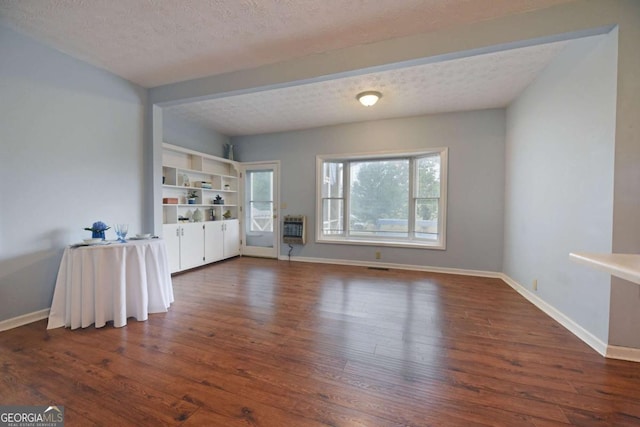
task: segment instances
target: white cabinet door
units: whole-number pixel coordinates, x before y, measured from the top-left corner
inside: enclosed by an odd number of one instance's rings
[[[208,222],[204,224],[205,228],[204,233],[204,253],[205,263],[215,262],[223,258],[223,245],[224,235],[222,227],[222,222],[217,221],[215,222]]]
[[[187,223],[180,225],[181,229],[180,236],[181,240],[180,245],[180,267],[182,270],[192,268],[203,264],[204,260],[204,238],[203,223]]]
[[[172,273],[196,267],[230,257],[238,255],[240,250],[239,223],[237,219],[202,223],[163,224],[163,236],[165,240],[170,271]]]
[[[227,220],[223,221],[224,227],[224,245],[223,256],[226,258],[238,255],[240,250],[240,243],[239,222],[236,218],[235,220]]]
[[[180,224],[163,224],[163,238],[165,241],[170,272],[174,273],[180,270]]]

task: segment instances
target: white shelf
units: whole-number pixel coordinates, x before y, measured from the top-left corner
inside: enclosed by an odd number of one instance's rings
[[[570,258],[575,261],[582,264],[587,265],[598,270],[607,272],[615,276],[640,285],[640,255],[636,254],[624,254],[584,253],[570,253]]]
[[[238,192],[237,190],[213,189],[204,188],[196,187],[190,187],[174,185],[163,184],[163,189],[170,190],[176,190],[180,191],[182,190],[191,191],[193,190],[198,191],[218,193],[229,193],[234,194]]]
[[[237,207],[237,205],[235,204],[164,204],[161,206],[166,207]]]
[[[211,221],[213,220],[193,221],[178,221],[178,224],[197,224],[212,223],[216,223],[220,222],[225,221],[237,220],[237,218],[232,218],[228,219],[218,219]]]
[[[176,171],[183,173],[194,174],[208,176],[215,176],[219,177],[224,178],[236,179],[238,177],[222,173],[211,172],[191,169],[172,166],[167,165],[163,165],[163,167],[176,169]]]
[[[177,185],[163,184],[163,188],[166,189],[188,190],[195,189],[193,188],[197,189],[199,188],[193,187],[179,186]]]

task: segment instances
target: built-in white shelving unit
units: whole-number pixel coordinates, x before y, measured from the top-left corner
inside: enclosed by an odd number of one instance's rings
[[[238,192],[239,178],[237,162],[198,152],[181,147],[165,143],[163,147],[163,167],[162,202],[163,236],[166,240],[170,267],[172,273],[238,255],[240,249]],[[192,194],[196,199],[189,200]]]

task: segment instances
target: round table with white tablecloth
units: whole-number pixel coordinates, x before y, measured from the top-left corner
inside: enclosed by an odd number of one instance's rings
[[[144,240],[130,240],[125,243],[111,242],[102,245],[84,246],[70,246],[65,249],[58,274],[47,328],[68,327],[72,329],[88,327],[92,324],[97,328],[103,327],[108,321],[112,321],[115,327],[125,326],[129,317],[133,317],[140,321],[148,320],[148,313],[166,312],[174,299],[172,284],[167,259],[166,245],[162,239],[153,238]]]

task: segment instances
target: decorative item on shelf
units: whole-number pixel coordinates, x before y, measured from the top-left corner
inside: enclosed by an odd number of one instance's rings
[[[209,217],[210,221],[215,221],[215,210],[212,206],[209,211]]]
[[[233,144],[225,144],[226,158],[230,160],[234,160]]]
[[[224,190],[230,190],[230,186],[229,184],[225,184],[224,186]]]
[[[212,203],[216,205],[223,205],[224,203],[224,199],[222,199],[220,195],[217,195],[215,199],[212,199]]]
[[[197,187],[199,187],[205,189],[212,189],[212,183],[210,182],[204,181],[200,181],[195,183]]]
[[[166,197],[168,198],[163,198],[163,204],[178,204],[178,198],[172,198]]]
[[[188,219],[187,217],[182,215],[178,217],[178,221],[181,222],[187,222],[189,221],[189,217]]]
[[[230,210],[226,210],[222,216],[225,218],[223,219],[229,219],[231,218],[231,214]]]
[[[186,197],[187,199],[187,203],[190,204],[195,204],[198,197],[196,190],[192,190],[188,192]]]
[[[91,231],[92,233],[92,238],[100,238],[105,241],[105,231],[111,228],[111,227],[106,225],[103,221],[98,221],[93,223],[91,227],[84,228],[84,230]]]
[[[192,217],[194,222],[200,222],[203,220],[203,216],[202,212],[198,209],[196,209],[193,214]]]
[[[187,174],[183,174],[183,184],[185,187],[189,187],[190,186],[190,182],[189,177]]]
[[[187,210],[184,215],[186,218],[188,222],[193,222],[193,217],[192,219],[193,213],[192,214],[191,210]]]
[[[164,185],[166,181],[166,177],[164,175],[162,178],[162,184]]]

